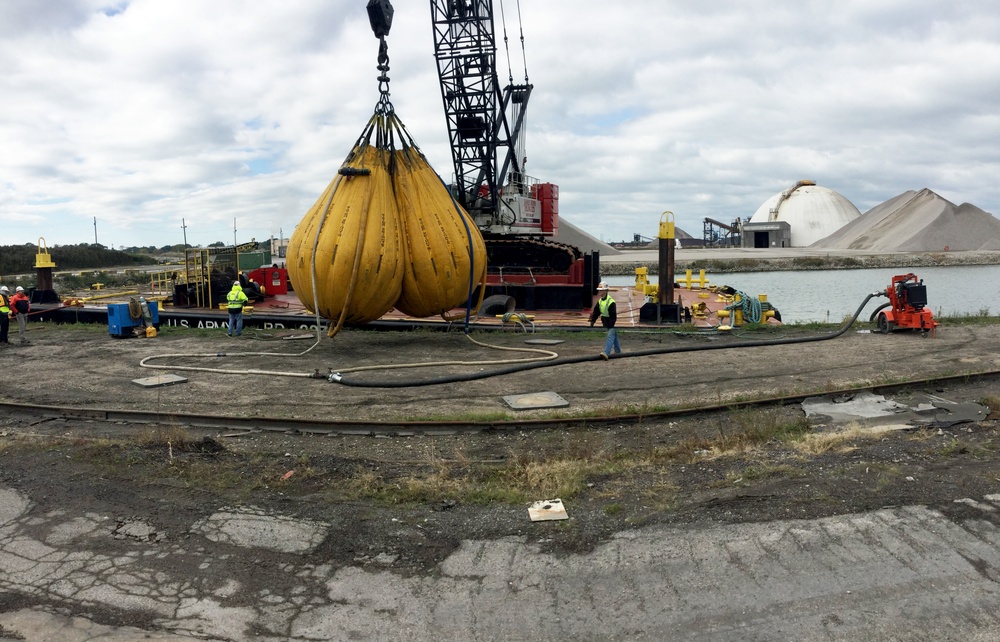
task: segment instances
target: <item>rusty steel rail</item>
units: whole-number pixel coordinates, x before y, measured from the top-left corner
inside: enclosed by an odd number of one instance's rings
[[[607,424],[638,423],[674,419],[701,413],[796,403],[817,395],[836,395],[870,391],[889,392],[933,384],[966,383],[976,380],[992,380],[1000,378],[1000,369],[980,372],[929,377],[891,383],[763,397],[759,399],[707,404],[641,413],[611,414],[599,416],[470,421],[454,420],[390,420],[384,421],[368,420],[313,419],[270,417],[246,417],[161,411],[148,411],[57,406],[7,402],[0,402],[0,410],[8,417],[33,417],[49,419],[83,420],[153,425],[180,426],[188,428],[258,432],[270,432],[301,435],[422,436],[465,434],[499,430],[560,429],[594,427]]]

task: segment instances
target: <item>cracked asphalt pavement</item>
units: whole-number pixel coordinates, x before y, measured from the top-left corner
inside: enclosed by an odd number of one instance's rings
[[[246,509],[224,510],[191,524],[187,533],[164,533],[152,522],[119,523],[110,516],[65,510],[36,514],[30,497],[0,487],[0,640],[112,641],[117,640],[452,640],[735,640],[994,640],[1000,630],[1000,529],[991,519],[1000,508],[1000,495],[956,499],[973,509],[970,517],[956,521],[926,507],[910,506],[811,520],[791,520],[697,528],[657,527],[622,532],[586,555],[553,556],[526,538],[465,542],[430,576],[401,576],[387,570],[316,563],[307,555],[324,536],[325,524]],[[285,575],[284,590],[245,586],[226,566],[264,552],[281,555],[282,563],[267,572]]]

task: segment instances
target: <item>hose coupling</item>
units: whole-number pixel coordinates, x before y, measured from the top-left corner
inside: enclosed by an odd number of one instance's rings
[[[342,374],[338,372],[332,372],[328,377],[328,381],[332,383],[340,383],[342,379]]]

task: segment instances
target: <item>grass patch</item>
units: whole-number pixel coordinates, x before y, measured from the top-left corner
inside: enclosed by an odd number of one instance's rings
[[[294,460],[271,454],[240,455],[231,453],[211,438],[196,439],[181,426],[164,426],[149,430],[129,439],[94,439],[66,444],[72,451],[71,458],[91,467],[102,477],[128,483],[144,485],[170,479],[182,482],[187,486],[221,494],[231,498],[241,499],[256,491],[282,487],[291,490],[311,484],[324,476],[305,455]]]
[[[691,437],[671,445],[654,448],[650,455],[652,461],[663,463],[671,462],[692,463],[708,458],[738,455],[755,451],[765,444],[774,442],[783,443],[794,442],[812,430],[804,416],[790,420],[783,417],[778,408],[753,408],[749,409],[737,409],[716,420],[717,435],[713,437]]]
[[[853,451],[858,448],[857,442],[865,440],[874,440],[879,439],[887,432],[891,432],[891,429],[884,427],[866,427],[856,424],[851,424],[845,429],[841,431],[812,433],[804,435],[792,445],[800,453],[816,456],[830,453],[845,454]]]
[[[981,326],[994,325],[1000,322],[1000,317],[990,315],[989,307],[982,307],[977,312],[955,315],[943,316],[938,313],[935,314],[935,318],[939,323],[951,326]]]
[[[451,500],[472,504],[483,505],[497,502],[511,504],[552,497],[568,498],[576,496],[586,485],[587,478],[604,470],[608,462],[577,459],[555,459],[542,461],[515,461],[499,465],[487,465],[464,467],[441,463],[422,474],[411,474],[401,478],[382,475],[371,469],[359,470],[346,481],[346,492],[352,499],[370,499],[392,504],[424,503]]]
[[[719,437],[716,441],[716,446],[722,453],[743,452],[770,442],[786,442],[799,438],[810,430],[809,422],[803,417],[789,421],[781,416],[777,408],[765,408],[763,409],[740,409],[730,412],[725,419],[717,422]]]
[[[946,457],[951,457],[968,456],[977,459],[988,458],[994,456],[997,450],[995,442],[992,440],[982,444],[967,442],[959,439],[955,437],[951,437],[948,441],[932,451],[931,454]]]
[[[791,263],[795,269],[818,269],[830,266],[830,262],[828,259],[821,257],[797,257],[792,259]]]
[[[794,328],[800,330],[823,331],[828,332],[839,328],[841,324],[811,321],[809,322],[797,322],[787,323],[783,322],[783,327],[788,328]]]
[[[402,478],[386,477],[373,470],[360,470],[346,481],[345,492],[351,499],[368,499],[390,504],[430,503],[447,500],[452,500],[481,505],[495,502],[514,503],[525,501],[526,495],[521,491],[486,477],[474,479],[464,475],[454,475],[448,467],[444,466],[423,475],[413,475]]]
[[[139,485],[182,482],[187,487],[208,491],[233,500],[245,500],[256,493],[279,491],[288,494],[321,493],[333,499],[366,499],[391,504],[433,503],[449,500],[476,505],[496,503],[517,504],[552,497],[573,498],[585,490],[589,479],[599,477],[614,480],[616,475],[632,464],[622,459],[615,446],[603,440],[574,442],[565,446],[541,450],[551,456],[522,452],[501,460],[475,461],[460,450],[453,459],[394,465],[365,461],[345,468],[343,460],[318,461],[306,454],[293,458],[274,452],[234,453],[209,438],[196,438],[180,426],[161,426],[126,439],[80,439],[61,437],[13,438],[0,441],[0,452],[55,451],[91,469],[91,474],[120,484]]]
[[[604,514],[608,516],[613,516],[618,514],[622,512],[624,508],[621,504],[617,503],[610,503],[612,504],[605,505],[603,509]]]
[[[862,464],[864,476],[865,480],[875,479],[875,487],[877,491],[882,491],[897,481],[898,481],[902,473],[902,466],[895,464],[880,462],[874,462],[869,464]]]
[[[778,478],[785,478],[785,479],[806,477],[807,473],[801,469],[788,464],[770,463],[763,463],[761,464],[753,464],[741,470],[735,470],[727,473],[727,481],[732,484]]]

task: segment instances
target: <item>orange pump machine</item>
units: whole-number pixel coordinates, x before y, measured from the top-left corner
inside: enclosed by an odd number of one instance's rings
[[[872,315],[879,331],[886,334],[898,329],[919,329],[925,335],[934,330],[938,324],[933,318],[932,312],[927,306],[926,286],[914,274],[894,275],[890,286],[879,295],[888,297],[889,302],[878,307]]]

